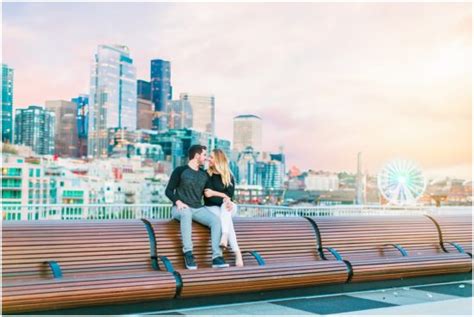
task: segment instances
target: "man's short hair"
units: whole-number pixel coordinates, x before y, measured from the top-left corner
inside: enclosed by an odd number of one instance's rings
[[[202,150],[207,150],[207,147],[203,145],[196,144],[191,146],[190,147],[188,151],[188,156],[189,160],[195,159],[194,158],[196,154],[200,154],[204,151]]]

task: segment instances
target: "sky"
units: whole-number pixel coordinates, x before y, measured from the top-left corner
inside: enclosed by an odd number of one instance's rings
[[[214,94],[216,98],[216,132],[219,137],[232,140],[232,118],[241,114],[255,114],[263,118],[263,148],[275,152],[282,145],[287,156],[288,167],[295,166],[304,169],[356,172],[357,153],[362,151],[363,169],[373,175],[392,159],[401,158],[415,161],[429,177],[457,177],[471,179],[472,165],[472,84],[471,80],[472,46],[472,3],[266,3],[207,3],[3,3],[2,22],[2,61],[14,69],[14,107],[20,108],[54,99],[70,99],[81,93],[88,93],[91,61],[98,44],[123,44],[128,46],[137,69],[137,79],[149,80],[150,60],[157,58],[171,61],[173,97],[179,99],[179,93]]]

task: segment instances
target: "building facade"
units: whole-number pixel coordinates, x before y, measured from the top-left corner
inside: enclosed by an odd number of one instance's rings
[[[339,179],[337,174],[321,172],[316,172],[310,171],[305,179],[305,190],[310,191],[330,191],[339,189]]]
[[[144,99],[149,101],[153,100],[151,98],[151,84],[149,81],[141,80],[137,80],[137,98]]]
[[[257,152],[262,152],[262,120],[260,117],[253,115],[240,115],[233,118],[233,150],[240,152],[250,146]]]
[[[117,128],[131,130],[136,130],[137,120],[137,100],[136,102],[137,90],[136,71],[128,47],[119,45],[99,45],[97,52],[94,57],[91,75],[90,90],[88,142],[88,156],[94,158],[107,157],[107,130],[110,128]]]
[[[13,69],[9,67],[5,64],[2,64],[2,142],[7,143],[13,143],[13,133],[14,135],[13,126],[13,79],[14,73]]]
[[[149,100],[140,98],[137,98],[137,129],[139,130],[141,129],[148,130],[152,129],[153,118],[154,112],[154,107],[153,103]]]
[[[57,120],[55,120],[55,154],[62,157],[79,157],[79,136],[77,124],[77,104],[71,101],[59,100],[45,101],[45,108],[54,113]]]
[[[75,98],[70,99],[77,105],[77,122],[78,144],[78,157],[87,157],[87,147],[89,116],[89,97],[87,94],[83,94]]]
[[[168,124],[167,120],[169,104],[172,98],[171,71],[170,63],[171,62],[159,59],[151,60],[151,69],[150,73],[151,79],[151,101],[153,102],[155,109],[155,115],[153,119],[153,129],[160,131],[166,130],[168,128]]]
[[[51,112],[39,106],[32,105],[25,109],[17,109],[15,116],[15,143],[31,147],[36,154],[43,155],[53,155],[55,148],[55,124],[56,118],[54,112]]]
[[[4,155],[2,158],[2,193],[1,202],[4,212],[3,219],[8,220],[33,220],[30,214],[21,211],[15,212],[5,212],[6,209],[12,208],[16,205],[22,206],[31,205],[37,205],[54,203],[53,198],[50,192],[50,182],[49,178],[45,176],[42,164],[26,162],[24,157],[12,155]]]
[[[192,117],[192,129],[201,132],[206,132],[215,135],[215,97],[212,95],[194,95],[187,93],[181,93],[180,96],[180,100],[186,101],[190,103],[191,107]]]
[[[193,117],[192,108],[190,102],[186,100],[174,100],[170,102],[170,104],[168,115],[169,129],[190,129],[193,124]]]

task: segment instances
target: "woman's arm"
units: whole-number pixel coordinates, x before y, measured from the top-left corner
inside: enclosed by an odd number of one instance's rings
[[[206,188],[204,192],[205,197],[209,198],[212,197],[220,197],[224,199],[226,198],[230,198],[224,193],[223,193],[207,188]]]

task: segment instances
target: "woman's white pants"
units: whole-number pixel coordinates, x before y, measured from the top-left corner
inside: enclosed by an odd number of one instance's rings
[[[236,235],[233,224],[232,218],[237,212],[237,205],[232,202],[232,210],[230,211],[226,209],[225,204],[223,204],[219,207],[220,206],[206,206],[208,209],[219,217],[221,221],[222,233],[228,235],[229,243],[230,247],[233,252],[239,251],[239,247],[237,241]]]

